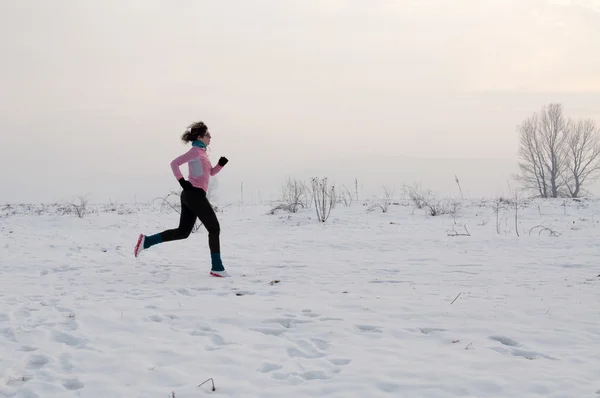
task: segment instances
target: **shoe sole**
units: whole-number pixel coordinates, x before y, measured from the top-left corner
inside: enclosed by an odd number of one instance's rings
[[[134,256],[137,258],[139,254],[139,249],[143,239],[143,234],[140,234],[138,240],[134,249]]]

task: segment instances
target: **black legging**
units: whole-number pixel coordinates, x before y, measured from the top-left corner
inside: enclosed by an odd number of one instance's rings
[[[161,233],[162,241],[164,242],[185,239],[191,234],[197,217],[208,232],[209,249],[211,253],[220,253],[220,226],[215,213],[203,190],[198,188],[191,190],[184,190],[181,194],[181,212],[179,226],[175,229],[166,230]]]

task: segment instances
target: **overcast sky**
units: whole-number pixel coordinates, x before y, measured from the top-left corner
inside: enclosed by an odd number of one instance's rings
[[[353,159],[360,165],[365,155],[515,159],[518,140],[514,126],[550,101],[563,102],[567,116],[595,117],[600,123],[600,1],[490,0],[216,0],[87,0],[0,0],[0,202],[60,200],[88,192],[97,200],[146,198],[178,187],[168,165],[171,160],[188,149],[178,139],[188,124],[203,119],[213,134],[212,159],[225,155],[231,160],[219,181],[224,192],[237,192],[240,181],[277,181],[283,174],[314,167],[324,170],[338,159]],[[419,175],[403,176],[400,169],[398,178],[418,179]]]

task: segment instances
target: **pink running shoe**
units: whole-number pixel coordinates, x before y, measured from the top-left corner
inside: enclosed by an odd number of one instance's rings
[[[138,257],[140,252],[144,250],[144,246],[145,236],[146,235],[140,234],[138,240],[134,249],[134,255],[136,258]]]

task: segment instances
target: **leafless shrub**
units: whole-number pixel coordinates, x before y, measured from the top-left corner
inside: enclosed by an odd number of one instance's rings
[[[330,200],[332,201],[333,205],[334,208],[339,201],[338,198],[337,190],[336,192],[335,186],[332,185],[329,191],[330,193]]]
[[[426,209],[427,213],[432,216],[436,216],[448,214],[452,214],[452,210],[448,201],[445,199],[438,200],[433,196],[427,200],[423,201],[423,208]]]
[[[68,204],[60,204],[62,205],[58,205],[56,209],[57,213],[64,216],[73,214],[75,212],[74,211],[73,207]]]
[[[505,198],[501,196],[501,197],[498,198],[497,202],[501,204],[509,205],[510,206],[514,205],[514,201],[511,199]]]
[[[134,210],[130,208],[123,206],[123,204],[119,204],[113,200],[109,200],[109,203],[105,204],[101,206],[101,210],[106,213],[115,213],[119,215],[133,214]]]
[[[418,184],[414,184],[412,187],[406,186],[402,187],[405,194],[414,204],[418,209],[422,209],[424,205],[424,200],[433,193],[429,190],[425,190],[421,188]]]
[[[325,222],[328,218],[332,210],[335,206],[335,186],[329,186],[328,180],[326,177],[322,178],[313,177],[311,181],[311,187],[312,195],[318,220],[321,222]]]
[[[4,219],[5,216],[6,218],[12,216],[16,214],[16,207],[10,204],[5,204],[3,208],[2,209],[1,215]]]
[[[415,205],[419,209],[424,209],[428,215],[435,216],[457,213],[460,208],[459,202],[453,202],[447,199],[438,199],[434,193],[430,190],[423,189],[418,185],[416,184],[411,187],[404,186],[403,190],[405,194]]]
[[[453,218],[455,224],[456,222],[456,218],[459,215],[462,208],[462,203],[458,201],[452,201],[450,202],[449,203],[449,213]]]
[[[381,209],[383,213],[387,213],[389,209],[389,207],[392,203],[394,195],[394,191],[385,186],[383,186],[383,197],[379,199],[378,203],[375,204],[371,206],[371,210],[377,208]]]
[[[301,181],[292,178],[288,178],[284,184],[281,189],[282,201],[287,205],[286,210],[292,213],[296,213],[300,207],[304,208],[307,207],[307,192],[308,190],[305,184]]]
[[[353,201],[353,197],[352,194],[346,186],[342,186],[342,187],[338,189],[337,199],[337,203],[340,203],[347,207],[350,207]]]
[[[181,208],[180,199],[181,191],[172,190],[164,197],[155,198],[154,201],[159,200],[161,201],[161,208],[169,208],[175,211],[180,214],[181,212]],[[172,203],[170,200],[171,198],[176,198]]]
[[[76,214],[78,218],[84,218],[84,217],[88,212],[87,208],[88,204],[87,194],[86,196],[80,196],[75,199],[68,204],[72,211]]]

